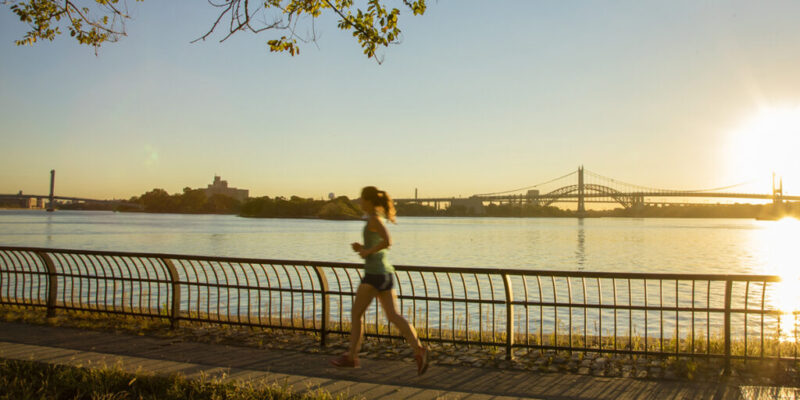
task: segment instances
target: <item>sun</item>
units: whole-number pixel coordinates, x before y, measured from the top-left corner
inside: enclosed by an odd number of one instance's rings
[[[744,121],[731,135],[731,150],[729,155],[733,169],[733,174],[739,178],[758,178],[768,182],[768,176],[773,172],[784,179],[790,186],[800,187],[800,105],[764,108]]]

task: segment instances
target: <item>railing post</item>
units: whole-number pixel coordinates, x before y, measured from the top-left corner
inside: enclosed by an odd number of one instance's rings
[[[48,276],[48,288],[47,311],[47,317],[55,317],[56,305],[58,289],[57,273],[53,262],[48,254],[41,252],[36,252],[37,256],[41,259],[47,268]]]
[[[166,267],[170,276],[172,291],[172,300],[170,317],[171,327],[173,329],[178,327],[180,315],[180,289],[179,278],[177,270],[171,260],[164,258],[162,261]]]
[[[725,287],[724,310],[724,374],[729,376],[731,365],[731,307],[732,285],[732,280],[728,279],[727,278]]]
[[[327,279],[322,267],[316,265],[315,270],[321,289],[321,301],[322,311],[320,333],[320,346],[325,347],[327,343],[326,343],[330,314],[329,287]]]
[[[510,276],[504,273],[502,276],[505,290],[506,312],[506,360],[513,360],[514,328],[513,297],[512,287],[511,283]]]

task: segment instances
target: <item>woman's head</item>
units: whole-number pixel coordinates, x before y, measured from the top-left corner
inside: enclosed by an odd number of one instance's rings
[[[365,201],[371,206],[383,213],[390,221],[395,222],[396,211],[393,202],[388,194],[384,191],[379,190],[373,186],[367,186],[362,189],[361,195],[362,205]]]

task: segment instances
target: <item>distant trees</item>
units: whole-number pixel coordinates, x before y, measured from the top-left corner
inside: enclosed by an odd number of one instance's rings
[[[313,218],[336,219],[360,219],[363,212],[346,197],[342,196],[329,201],[309,199],[293,196],[288,200],[282,197],[273,198],[267,197],[262,197],[248,200],[241,208],[240,215],[244,217],[283,218]]]
[[[183,189],[183,193],[170,195],[163,189],[154,189],[138,197],[131,198],[130,202],[141,205],[144,212],[163,213],[182,213],[205,214],[237,214],[241,206],[239,201],[230,197],[218,194],[208,197],[202,189],[192,189],[187,187]],[[134,211],[129,208],[124,211]]]

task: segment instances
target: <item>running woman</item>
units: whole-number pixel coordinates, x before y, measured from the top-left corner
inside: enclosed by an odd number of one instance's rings
[[[360,201],[362,210],[369,216],[363,232],[364,244],[352,242],[351,246],[365,261],[364,275],[358,288],[351,312],[351,331],[349,353],[331,361],[332,365],[339,367],[360,368],[358,356],[362,343],[363,331],[362,317],[373,299],[377,297],[390,322],[396,326],[414,351],[418,375],[425,373],[428,366],[428,349],[420,342],[415,329],[396,309],[397,297],[394,287],[394,268],[388,259],[388,249],[391,245],[391,239],[382,218],[383,217],[394,223],[396,213],[393,202],[387,193],[371,186],[362,189]]]

